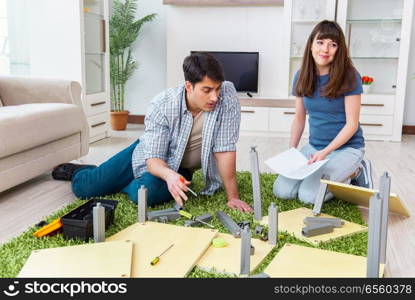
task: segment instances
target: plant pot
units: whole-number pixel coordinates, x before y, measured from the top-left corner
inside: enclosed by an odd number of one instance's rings
[[[129,111],[125,110],[123,111],[111,111],[110,116],[110,120],[111,128],[116,131],[125,130],[127,125],[128,119]]]
[[[362,85],[364,94],[369,94],[371,90],[371,85]]]

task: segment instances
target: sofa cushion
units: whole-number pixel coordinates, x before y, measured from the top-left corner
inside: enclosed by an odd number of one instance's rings
[[[77,132],[81,132],[82,124],[80,117],[83,113],[82,109],[77,106],[72,104],[54,103],[36,103],[34,104],[27,104],[12,106],[3,106],[0,110],[0,158],[4,157],[45,144],[52,141],[69,136]]]

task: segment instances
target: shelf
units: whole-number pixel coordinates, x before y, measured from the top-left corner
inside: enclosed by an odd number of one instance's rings
[[[84,12],[84,16],[87,17],[98,17],[104,19],[104,16],[101,14],[93,12]]]
[[[392,60],[396,60],[400,59],[397,57],[351,57],[351,59],[355,59],[368,60],[385,60],[383,59]]]
[[[394,23],[398,23],[402,22],[402,19],[347,19],[349,20],[345,20],[349,23],[378,23],[387,22]]]
[[[241,96],[240,101],[241,106],[250,107],[262,107],[283,108],[294,108],[295,106],[295,99],[288,99],[286,98],[282,99],[274,98],[276,99],[264,98],[242,98]]]
[[[304,57],[302,56],[291,56],[291,59],[301,59]]]

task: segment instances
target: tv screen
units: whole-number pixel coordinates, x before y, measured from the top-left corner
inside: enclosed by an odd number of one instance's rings
[[[216,57],[223,67],[225,75],[225,80],[230,81],[234,84],[237,92],[250,92],[257,93],[258,89],[258,62],[259,52],[226,52],[208,51],[204,51]],[[192,51],[193,53],[198,51]]]

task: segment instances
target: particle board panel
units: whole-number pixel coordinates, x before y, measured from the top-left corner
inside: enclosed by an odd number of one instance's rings
[[[271,277],[279,278],[281,277],[322,278],[357,278],[366,277],[366,271],[367,261],[366,257],[347,254],[307,247],[290,244],[286,243],[264,271],[267,274]],[[384,264],[380,264],[379,272],[379,276],[383,278],[384,270]]]
[[[222,238],[226,241],[228,245],[222,248],[216,248],[211,245],[202,258],[198,261],[197,266],[201,269],[207,271],[214,269],[221,273],[240,275],[240,254],[241,238],[234,238],[233,235],[220,233],[216,236]],[[251,243],[255,248],[255,253],[251,256],[250,267],[250,272],[252,272],[265,258],[274,247],[266,242],[256,239],[251,239]]]
[[[133,252],[131,277],[185,277],[192,269],[210,245],[212,240],[217,234],[217,230],[179,226],[168,224],[153,222],[147,222],[143,224],[139,223],[134,224],[106,239],[108,241],[120,241],[129,240],[134,243]],[[175,245],[161,256],[158,264],[151,266],[150,262],[172,244]]]
[[[115,242],[88,244],[74,246],[44,249],[38,250],[33,250],[26,263],[23,267],[18,276],[19,277],[40,278],[52,278],[61,277],[84,278],[88,277],[99,278],[123,278],[130,277],[131,270],[133,243],[123,241],[121,242]]]
[[[333,232],[316,236],[310,237],[306,237],[301,234],[302,228],[306,226],[303,222],[304,218],[309,217],[314,217],[312,210],[303,207],[296,209],[279,213],[278,216],[278,231],[286,231],[301,240],[306,241],[314,245],[318,245],[321,242],[327,242],[327,241],[358,233],[365,232],[367,231],[367,227],[354,223],[344,220],[345,224],[340,228],[334,228]],[[268,216],[265,216],[260,223],[263,225],[268,225]],[[324,218],[334,217],[323,213],[318,216]]]
[[[369,200],[378,190],[371,189],[350,185],[331,181],[327,180],[321,180],[321,182],[328,184],[328,188],[333,194],[336,198],[358,205],[366,207],[369,207]],[[409,217],[410,215],[409,210],[396,194],[391,193],[389,199],[389,211],[395,213],[403,215]]]

